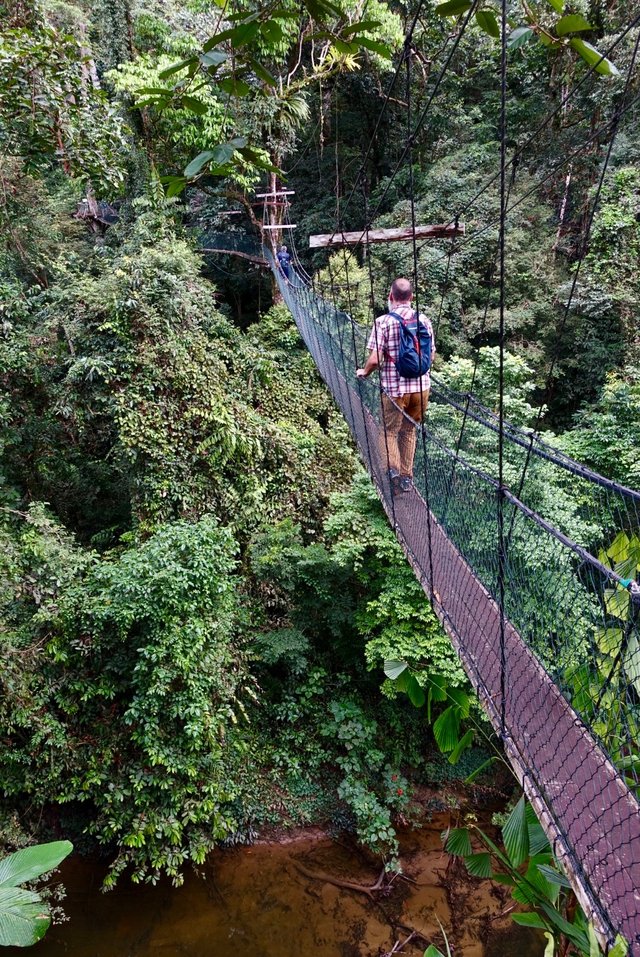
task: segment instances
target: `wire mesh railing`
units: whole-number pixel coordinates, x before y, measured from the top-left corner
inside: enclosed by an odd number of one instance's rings
[[[409,560],[442,619],[526,789],[537,800],[582,903],[604,936],[612,942],[619,931],[630,942],[630,953],[640,956],[640,810],[636,796],[640,781],[640,589],[635,582],[640,565],[640,495],[589,471],[537,436],[509,424],[504,429],[505,484],[499,486],[495,463],[499,426],[497,417],[474,399],[435,381],[426,423],[419,426],[412,492],[394,495],[389,477],[384,418],[380,414],[380,388],[375,380],[355,377],[364,349],[363,333],[346,312],[325,299],[294,269],[288,282],[271,260],[283,296],[322,375],[344,415]],[[505,533],[502,574],[499,565],[498,512],[500,495]],[[518,485],[527,460],[526,481]]]

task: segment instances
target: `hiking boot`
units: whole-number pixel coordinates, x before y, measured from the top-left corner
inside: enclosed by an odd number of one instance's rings
[[[413,486],[413,482],[411,476],[401,476],[399,480],[399,487],[402,492],[406,492],[411,490]]]
[[[388,472],[391,490],[392,495],[396,495],[401,490],[400,487],[401,475],[394,469],[390,468]]]

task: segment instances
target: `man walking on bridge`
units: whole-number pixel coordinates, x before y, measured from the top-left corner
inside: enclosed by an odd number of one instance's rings
[[[382,411],[383,427],[380,437],[380,454],[383,461],[388,461],[392,492],[409,491],[412,485],[416,437],[415,423],[421,422],[428,405],[430,386],[429,368],[436,350],[431,321],[421,313],[419,317],[412,307],[412,285],[406,278],[397,278],[391,286],[387,313],[376,319],[367,344],[370,351],[364,366],[356,371],[358,378],[367,377],[375,368],[379,368],[382,397]],[[415,350],[417,374],[408,376],[404,363],[405,341],[417,345]],[[430,354],[421,357],[421,348]]]
[[[291,262],[291,258],[286,245],[282,245],[277,254],[277,259],[280,269],[287,280],[290,280]]]

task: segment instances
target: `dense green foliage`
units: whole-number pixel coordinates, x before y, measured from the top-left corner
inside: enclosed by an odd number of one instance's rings
[[[228,248],[253,248],[261,210],[251,202],[251,187],[294,187],[297,235],[363,226],[373,211],[377,226],[408,225],[412,179],[419,221],[447,221],[472,200],[495,171],[499,99],[496,75],[499,54],[487,4],[466,34],[413,145],[413,168],[391,177],[406,144],[404,101],[409,91],[415,116],[426,106],[443,45],[458,26],[426,3],[413,35],[411,88],[397,87],[380,115],[395,55],[416,9],[370,2],[365,17],[357,3],[233,4],[234,18],[217,2],[132,3],[127,0],[32,5],[0,0],[9,28],[0,42],[0,132],[7,154],[0,173],[0,606],[0,774],[5,799],[0,836],[8,845],[35,835],[41,820],[93,836],[111,855],[110,884],[126,867],[136,880],[181,876],[216,843],[249,840],[260,826],[321,821],[349,827],[390,865],[397,859],[396,824],[411,817],[411,787],[444,774],[430,758],[437,745],[455,755],[474,707],[461,666],[407,563],[365,476],[359,470],[351,441],[284,307],[275,303],[254,262],[198,252],[209,236],[224,234]],[[637,485],[639,452],[638,224],[640,141],[629,116],[623,117],[589,238],[587,214],[637,31],[626,36],[611,57],[621,74],[594,77],[528,146],[511,182],[508,240],[506,412],[519,425],[541,424],[564,450],[623,483]],[[447,244],[424,244],[418,253],[419,299],[438,325],[438,372],[445,385],[496,407],[498,294],[494,281],[498,184],[493,183],[464,215],[469,235],[450,258]],[[555,3],[510,44],[509,145],[522,144],[585,69],[579,33],[605,48],[624,23],[624,4],[574,11],[591,19],[592,31],[575,22],[562,34]],[[385,302],[390,279],[413,268],[407,245],[392,244],[354,255],[308,254],[305,264],[363,327]],[[530,477],[530,503],[581,544],[593,544],[601,530],[584,513],[573,490],[542,467]],[[586,592],[573,608],[546,608],[551,642],[538,650],[547,667],[570,674],[590,637],[583,624],[596,597]],[[408,662],[430,711],[428,722],[383,674],[383,661]],[[466,438],[472,463],[494,471],[494,447],[472,423]],[[545,554],[514,541],[514,560],[543,578],[548,572]],[[588,117],[606,125],[566,171],[553,165],[583,141]],[[431,423],[454,446],[461,420],[432,404]],[[554,30],[555,44],[530,43],[540,28]],[[507,479],[517,484],[518,463],[506,462]],[[462,778],[487,757],[469,757]],[[586,253],[573,296],[572,283],[581,252]],[[282,209],[272,208],[271,226],[282,222]]]

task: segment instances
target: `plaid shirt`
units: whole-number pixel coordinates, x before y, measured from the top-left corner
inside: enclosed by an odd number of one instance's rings
[[[400,342],[400,325],[397,319],[385,314],[376,319],[367,344],[369,350],[379,352],[381,360],[380,377],[382,388],[391,397],[396,397],[411,393],[417,393],[430,390],[430,376],[428,372],[419,378],[405,379],[398,374],[395,363],[398,357]],[[393,311],[403,318],[411,318],[415,311],[410,304],[395,306]],[[427,328],[431,336],[432,348],[432,361],[436,351],[434,335],[431,321],[421,313],[419,319]]]

